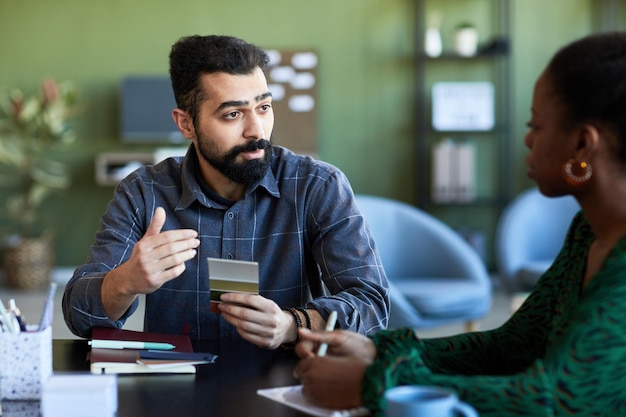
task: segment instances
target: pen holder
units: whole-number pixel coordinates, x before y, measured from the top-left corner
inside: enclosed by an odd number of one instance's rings
[[[43,383],[52,375],[52,329],[49,325],[45,330],[37,332],[33,331],[28,331],[15,334],[0,331],[0,399],[15,400],[39,400],[41,396]]]
[[[2,416],[5,417],[39,417],[42,415],[41,410],[41,406],[40,401],[26,400],[12,400],[10,401],[3,401],[1,406]]]

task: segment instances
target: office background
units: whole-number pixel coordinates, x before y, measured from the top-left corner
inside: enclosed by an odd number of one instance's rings
[[[414,0],[321,0],[311,1],[277,0],[261,3],[245,0],[222,2],[203,0],[111,0],[104,2],[73,0],[0,0],[0,87],[17,87],[34,91],[44,77],[74,81],[80,88],[85,109],[77,121],[78,143],[53,155],[70,164],[73,178],[72,188],[51,198],[44,205],[45,216],[54,223],[57,236],[56,256],[58,266],[79,265],[86,256],[100,217],[112,195],[113,187],[96,185],[93,160],[101,152],[142,150],[142,146],[122,144],[118,131],[118,95],[121,77],[134,74],[167,75],[169,48],[179,37],[192,34],[227,34],[241,37],[266,48],[316,50],[319,56],[317,95],[317,145],[319,158],[339,166],[348,176],[356,192],[386,196],[409,202],[415,202],[416,180],[414,166],[415,97],[414,92],[415,25]],[[513,152],[516,192],[531,185],[525,177],[523,140],[534,80],[558,46],[596,30],[600,0],[513,0],[512,42]],[[458,1],[439,0],[442,15],[458,13]],[[482,10],[485,2],[498,0],[463,0],[464,8]],[[8,222],[0,218],[0,234],[10,230]],[[0,187],[0,202],[4,201],[5,190]]]

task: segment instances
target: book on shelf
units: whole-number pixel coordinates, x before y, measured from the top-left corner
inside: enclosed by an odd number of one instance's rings
[[[452,139],[446,138],[432,146],[432,200],[438,202],[448,202],[454,200],[453,181],[453,173],[454,167],[452,163],[452,157],[455,151],[455,143]]]
[[[198,353],[193,351],[193,347],[189,335],[179,335],[136,331],[112,328],[94,327],[92,331],[92,341],[118,341],[169,344],[174,346],[171,350],[155,351],[148,349],[126,348],[106,348],[92,347],[89,354],[90,368],[91,373],[98,374],[165,373],[196,373],[196,365],[213,363],[218,357],[210,353]]]
[[[476,181],[475,177],[476,165],[476,152],[474,144],[468,141],[457,141],[450,138],[444,138],[432,146],[432,201],[439,203],[455,203],[470,202],[476,200]]]
[[[468,142],[458,142],[456,149],[456,166],[457,164],[456,180],[454,184],[456,187],[456,197],[458,202],[469,202],[475,200],[476,196],[475,167],[475,149],[474,145]]]

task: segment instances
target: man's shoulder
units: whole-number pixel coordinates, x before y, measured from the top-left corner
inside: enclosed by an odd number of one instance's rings
[[[297,153],[287,148],[279,146],[273,146],[274,155],[273,164],[275,174],[277,178],[296,175],[300,177],[307,175],[313,175],[325,178],[333,175],[342,174],[340,169],[329,163],[318,159],[316,153]]]
[[[182,169],[183,156],[177,157],[170,157],[155,164],[148,164],[140,167],[131,173],[122,180],[122,183],[129,185],[133,183],[148,183],[152,185],[156,185],[161,184],[170,186],[174,184],[180,184],[180,180],[182,173]]]

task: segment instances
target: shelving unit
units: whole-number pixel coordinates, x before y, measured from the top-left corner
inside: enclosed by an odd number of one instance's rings
[[[103,186],[114,186],[118,184],[120,180],[142,165],[151,164],[155,164],[171,156],[183,156],[187,151],[187,147],[163,147],[140,152],[132,151],[107,152],[98,154],[95,159],[95,179],[97,184]]]
[[[510,57],[511,9],[511,0],[490,0],[478,2],[463,0],[417,0],[416,5],[416,131],[417,206],[433,214],[466,236],[483,258],[490,269],[494,267],[493,254],[493,238],[498,217],[510,199],[513,188],[511,121],[512,114]],[[449,131],[434,130],[432,122],[432,87],[435,82],[485,82],[493,83],[494,91],[494,127],[488,129]],[[455,201],[441,202],[433,197],[433,146],[444,138],[451,138],[458,141],[471,143],[474,149],[475,161],[475,197],[465,201]],[[481,34],[478,52],[469,58],[455,53],[448,42],[444,42],[443,53],[437,57],[429,57],[424,50],[425,34],[428,27],[426,19],[435,8],[441,8],[442,20],[448,19],[448,37],[451,19],[456,19],[455,24],[460,23],[466,16],[456,13],[457,6],[474,7],[473,12],[481,12],[483,26],[477,26]]]

